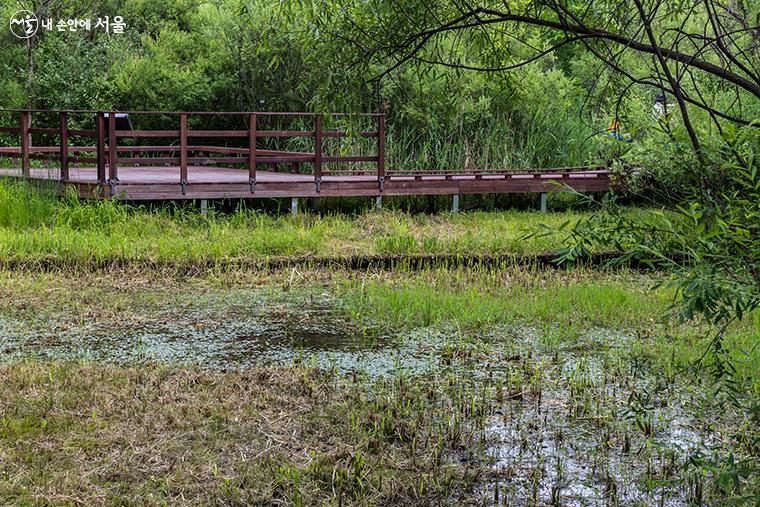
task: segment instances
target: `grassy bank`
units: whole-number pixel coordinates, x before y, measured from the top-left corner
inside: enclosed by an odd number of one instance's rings
[[[559,247],[557,241],[550,238],[524,238],[525,234],[544,224],[555,226],[580,218],[583,214],[570,212],[545,215],[532,212],[480,212],[457,215],[409,215],[392,211],[365,213],[357,216],[300,214],[275,217],[265,213],[242,209],[230,214],[213,214],[203,218],[196,209],[178,208],[145,209],[107,202],[85,202],[74,199],[59,200],[21,184],[0,180],[0,258],[28,263],[55,258],[58,262],[141,261],[170,263],[215,262],[283,256],[320,256],[341,257],[357,255],[434,254],[520,254],[544,252]]]

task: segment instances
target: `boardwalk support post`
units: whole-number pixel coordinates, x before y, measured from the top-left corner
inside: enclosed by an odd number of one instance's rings
[[[208,200],[206,199],[202,199],[200,200],[200,204],[201,212],[202,216],[207,216],[208,214]]]
[[[248,161],[249,169],[249,177],[250,193],[253,194],[256,188],[256,163],[257,165],[256,157],[257,119],[256,114],[251,114],[249,120],[249,157]]]
[[[382,195],[378,195],[375,199],[375,207],[377,210],[381,210],[382,208],[382,202],[383,198]]]
[[[541,192],[540,196],[539,197],[541,201],[541,213],[546,213],[547,205],[546,200],[547,202],[547,196],[546,192]]]
[[[314,133],[315,141],[314,164],[314,171],[316,188],[316,192],[320,194],[320,190],[322,175],[322,152],[323,146],[322,137],[322,116],[318,114],[315,117],[315,129]]]
[[[541,194],[540,192],[540,212],[545,213],[547,212],[547,194],[546,192],[542,192]]]
[[[68,141],[68,117],[66,112],[61,112],[60,115],[59,136],[60,142],[60,178],[63,183],[67,183],[69,180],[69,164]]]
[[[291,200],[291,214],[293,215],[297,215],[298,213],[298,198],[296,197],[292,197]]]
[[[25,177],[31,177],[30,162],[30,135],[29,131],[30,125],[30,111],[22,111],[20,119],[21,150],[22,170],[22,175]]]
[[[452,197],[452,213],[459,213],[460,206],[459,205],[459,194],[454,194]]]
[[[188,180],[188,137],[187,114],[180,114],[180,180],[182,195],[186,195]]]

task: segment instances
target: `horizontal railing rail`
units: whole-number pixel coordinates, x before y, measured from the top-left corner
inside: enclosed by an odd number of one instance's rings
[[[20,156],[22,176],[29,177],[31,168],[30,161],[60,159],[60,181],[69,182],[71,163],[96,163],[97,183],[110,186],[112,196],[119,183],[119,164],[153,165],[178,165],[178,182],[184,195],[188,183],[188,164],[194,164],[247,166],[251,193],[255,193],[257,165],[262,164],[289,164],[292,172],[300,172],[301,164],[312,164],[317,194],[323,177],[333,173],[325,168],[323,164],[373,164],[381,192],[385,174],[385,116],[379,113],[364,113],[358,114],[336,113],[321,114],[298,112],[202,112],[57,110],[23,109],[0,109],[0,113],[10,113],[19,115],[18,126],[0,126],[0,132],[16,134],[20,137],[19,147],[0,147],[0,155]],[[375,155],[347,154],[333,155],[324,153],[324,138],[375,138]],[[221,116],[243,117],[247,122],[247,129],[200,129],[188,127],[188,118],[196,116]],[[130,122],[126,130],[121,120],[123,113],[131,116],[154,115],[179,118],[179,128],[163,129],[133,129]],[[325,129],[323,123],[324,118],[369,118],[376,126],[376,130],[352,132]],[[268,138],[285,139],[311,138],[315,149],[306,151],[271,150],[257,148],[257,142]],[[310,118],[314,126],[304,129],[257,129],[259,117],[272,118]],[[69,118],[73,115],[95,115],[95,129],[69,128]],[[201,138],[242,142],[246,147],[190,144],[189,140]],[[32,117],[37,114],[47,117],[58,116],[58,126],[32,126]],[[58,146],[34,146],[33,135],[58,137]],[[171,144],[125,145],[119,142],[131,139],[133,143],[141,140],[174,139]],[[69,137],[94,138],[95,145],[73,146],[69,144]],[[368,173],[364,167],[356,172]]]
[[[141,110],[121,110],[116,112],[120,114],[124,113],[132,115],[175,116],[185,115],[200,116],[248,116],[253,113],[259,116],[274,116],[313,117],[317,115],[336,117],[377,117],[384,116],[384,113],[368,112],[370,113],[348,113],[332,112],[324,113],[281,111],[282,112],[262,111],[243,112],[239,111],[163,111]],[[13,113],[44,113],[95,114],[109,111],[105,110],[77,109],[35,109],[13,108],[0,108],[0,113],[6,112]]]
[[[608,170],[602,166],[557,167],[538,170],[500,167],[427,169],[386,169],[386,146],[385,115],[378,113],[363,114],[284,112],[189,112],[133,111],[124,112],[83,110],[0,109],[0,139],[18,139],[9,146],[0,146],[0,158],[20,159],[21,176],[31,178],[31,162],[41,160],[44,168],[58,160],[60,171],[48,170],[45,178],[87,186],[90,193],[95,188],[101,196],[115,196],[119,185],[124,185],[124,194],[147,196],[186,196],[188,187],[193,184],[191,195],[255,195],[258,176],[262,177],[261,196],[283,196],[290,192],[304,196],[319,195],[324,177],[333,176],[322,195],[408,195],[417,190],[430,193],[485,192],[495,188],[501,191],[547,191],[554,179],[583,190],[609,188]],[[263,163],[275,172],[284,169],[298,175],[262,176],[257,172]],[[119,177],[119,168],[130,166],[123,184]],[[83,169],[70,178],[70,165]],[[200,170],[191,173],[189,167],[201,166]],[[221,167],[235,168],[221,174]],[[350,180],[342,176],[362,176]],[[219,168],[218,178],[212,173]],[[17,171],[14,160],[12,174]]]

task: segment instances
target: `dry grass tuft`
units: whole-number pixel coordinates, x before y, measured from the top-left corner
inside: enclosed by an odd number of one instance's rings
[[[405,409],[396,421],[388,419],[377,432],[377,421],[387,413],[396,413],[408,395],[381,386],[374,396],[367,396],[361,386],[338,381],[329,373],[304,369],[254,369],[241,372],[218,372],[150,366],[134,369],[85,364],[55,363],[14,363],[0,366],[0,421],[0,504],[158,505],[233,504],[407,503],[432,502],[467,477],[464,465],[437,464],[432,449],[445,448],[445,442],[423,426],[415,426],[415,414]],[[439,487],[417,488],[421,481],[432,484],[441,481]],[[435,411],[428,405],[425,409],[435,419]],[[429,442],[428,449],[416,440]]]

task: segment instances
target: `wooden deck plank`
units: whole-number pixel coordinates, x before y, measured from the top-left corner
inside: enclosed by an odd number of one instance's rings
[[[382,192],[376,175],[323,175],[318,191],[313,175],[266,171],[256,171],[256,190],[252,194],[248,169],[241,169],[207,166],[187,166],[188,183],[184,190],[180,182],[180,168],[176,166],[162,166],[140,167],[121,165],[119,169],[119,182],[114,190],[116,198],[131,200],[152,200],[220,198],[345,196],[408,195],[440,195],[531,192],[552,192],[564,190],[557,183],[567,185],[581,192],[609,191],[609,178],[606,170],[600,169],[561,172],[551,171],[544,173],[537,171],[515,172],[506,177],[504,173],[498,174],[414,174],[399,176],[395,175],[384,183]],[[69,167],[69,181],[83,197],[111,198],[110,190],[107,186],[98,193],[97,167]],[[60,181],[60,171],[56,168],[31,168],[31,179]],[[0,169],[0,176],[22,176],[21,168]]]

